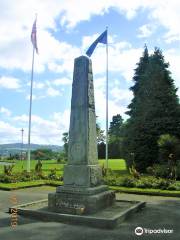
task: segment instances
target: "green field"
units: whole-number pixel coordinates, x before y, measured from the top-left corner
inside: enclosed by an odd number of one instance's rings
[[[57,161],[55,160],[43,160],[42,163],[42,169],[45,174],[50,172],[51,169],[56,169],[57,173],[57,175],[62,175],[63,173],[64,164],[57,163]],[[109,159],[108,162],[108,167],[113,170],[118,171],[116,172],[126,173],[126,165],[124,160],[122,159]],[[20,172],[24,170],[26,170],[26,161],[22,161],[18,160],[18,162],[17,160],[13,169],[13,172]],[[37,162],[36,160],[31,160],[31,170],[34,170]],[[106,166],[106,164],[105,160],[99,160],[99,164],[102,166]],[[0,173],[3,173],[3,165],[0,165]]]

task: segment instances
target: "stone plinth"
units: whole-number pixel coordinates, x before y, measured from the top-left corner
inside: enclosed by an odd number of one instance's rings
[[[80,209],[85,213],[95,212],[108,206],[112,205],[115,199],[115,195],[113,191],[109,191],[107,187],[102,185],[102,170],[98,164],[97,146],[96,137],[96,120],[94,96],[93,78],[92,69],[92,64],[90,59],[84,56],[75,59],[72,90],[71,109],[70,125],[68,151],[68,163],[64,169],[64,186],[58,187],[55,193],[49,194],[48,207],[53,211],[63,213],[76,213],[75,209]]]

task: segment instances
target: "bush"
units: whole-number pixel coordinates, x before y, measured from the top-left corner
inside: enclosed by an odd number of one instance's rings
[[[158,178],[151,176],[141,176],[139,179],[131,177],[117,177],[116,175],[112,175],[112,176],[105,177],[105,183],[109,185],[115,186],[119,186],[133,188],[133,187],[140,188],[147,188],[164,189],[175,190],[180,189],[180,183],[179,185],[175,184],[174,183],[173,181],[168,179]]]
[[[38,174],[34,171],[30,172],[30,173],[24,170],[24,171],[12,174],[12,175],[1,174],[0,177],[0,182],[7,183],[24,182],[30,181],[43,179],[47,179],[48,178],[41,173],[38,173]]]
[[[57,159],[57,163],[64,164],[68,163],[67,162],[67,160],[59,158]]]
[[[41,173],[42,171],[42,164],[41,160],[38,160],[38,161],[35,166],[35,172],[37,173]]]
[[[159,165],[161,164],[157,164],[153,166],[153,169],[155,170],[153,170],[155,177],[168,178],[170,173],[170,170],[168,164],[163,164]]]
[[[180,180],[180,161],[177,161],[176,172],[176,179]]]
[[[16,182],[16,179],[13,177],[9,175],[1,174],[0,177],[0,182],[5,183],[12,183]]]
[[[151,175],[154,175],[154,168],[151,166],[150,166],[146,168],[146,172]]]
[[[176,161],[180,156],[180,140],[176,137],[172,135],[168,134],[164,134],[160,136],[158,140],[159,152],[159,159],[161,163],[167,163],[172,161],[176,162]],[[173,158],[171,157],[172,155],[173,157]]]
[[[56,169],[51,169],[49,174],[48,175],[48,179],[53,180],[58,180],[58,178],[56,174]]]
[[[131,187],[129,188],[134,187],[136,186],[136,181],[138,181],[134,178],[130,177],[127,177],[123,178],[121,182],[121,186],[127,187]]]
[[[112,176],[113,177],[107,176],[109,177],[105,176],[104,178],[104,182],[105,184],[115,186],[116,185],[116,181],[114,177]]]
[[[4,165],[4,174],[9,176],[12,175],[12,170],[14,166],[15,165]]]
[[[152,182],[154,181],[149,181],[151,180],[147,177],[148,178],[142,178],[137,181],[135,185],[137,188],[152,188]]]

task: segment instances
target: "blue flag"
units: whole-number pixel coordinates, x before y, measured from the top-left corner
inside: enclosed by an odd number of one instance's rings
[[[37,41],[36,30],[36,23],[37,19],[36,18],[33,24],[31,35],[31,41],[35,50],[36,50],[36,53],[38,53]]]
[[[91,45],[87,51],[86,52],[86,56],[87,54],[90,58],[92,54],[98,43],[108,44],[107,43],[107,30],[105,30]]]

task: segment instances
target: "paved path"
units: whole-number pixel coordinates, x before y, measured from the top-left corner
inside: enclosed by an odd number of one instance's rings
[[[147,206],[141,211],[135,214],[117,228],[113,230],[99,229],[82,226],[78,226],[59,223],[51,222],[42,222],[18,216],[18,225],[14,230],[10,225],[10,215],[6,213],[8,209],[8,207],[12,205],[10,201],[12,194],[16,196],[18,204],[47,198],[47,194],[54,191],[54,188],[50,187],[35,187],[37,188],[24,189],[10,192],[4,191],[0,191],[0,239],[7,240],[46,240],[112,240],[126,240],[147,239],[180,240],[180,198],[160,197],[129,194],[117,194],[117,199],[128,200],[140,200],[147,201]],[[141,236],[136,236],[134,231],[137,226],[148,229],[173,229],[175,233],[163,234],[144,234]]]

